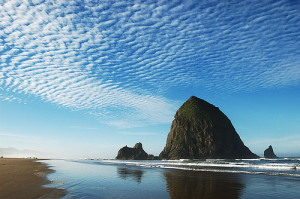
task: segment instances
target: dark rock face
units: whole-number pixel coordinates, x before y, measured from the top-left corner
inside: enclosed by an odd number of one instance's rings
[[[254,154],[245,146],[228,118],[218,108],[207,102],[196,97],[192,96],[182,105],[176,113],[175,118],[172,123],[170,132],[169,132],[166,145],[162,152],[160,153],[159,157],[163,159],[194,159],[217,158],[235,159],[236,158],[258,158],[258,156]]]
[[[270,159],[278,158],[274,153],[272,146],[270,145],[264,152],[264,157],[267,158],[272,158]]]
[[[126,146],[122,148],[118,151],[118,155],[117,155],[116,159],[127,160],[144,160],[148,159],[149,155],[143,150],[142,145],[141,143],[138,143],[132,148]]]

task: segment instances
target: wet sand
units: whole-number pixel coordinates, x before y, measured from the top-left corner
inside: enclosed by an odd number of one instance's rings
[[[0,158],[0,199],[4,198],[7,199],[20,199],[49,198],[59,198],[65,195],[66,191],[62,189],[51,188],[47,188],[43,186],[49,182],[46,177],[47,173],[48,174],[54,171],[50,169],[43,163],[39,162],[33,159],[27,159],[5,158]]]

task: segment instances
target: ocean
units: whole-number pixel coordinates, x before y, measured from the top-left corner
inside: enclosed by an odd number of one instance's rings
[[[64,198],[127,198],[163,199],[165,198],[178,199],[182,198],[186,199],[203,198],[266,198],[288,198],[295,199],[300,197],[300,158],[292,158],[266,159],[263,158],[259,159],[238,159],[230,160],[218,159],[196,160],[160,160],[138,161],[104,160],[44,160],[44,162],[57,172],[47,175],[51,183],[45,186],[65,189],[69,192]]]

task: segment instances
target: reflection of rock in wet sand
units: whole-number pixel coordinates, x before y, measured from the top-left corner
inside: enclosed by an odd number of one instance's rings
[[[242,189],[244,188],[244,184],[242,184],[242,179],[235,175],[230,177],[230,174],[207,172],[184,171],[180,170],[169,170],[164,174],[166,179],[167,186],[167,190],[170,195],[170,199],[196,199],[200,198],[211,199],[225,199],[229,198],[232,199],[236,199],[240,197]]]
[[[125,180],[128,179],[132,179],[137,182],[140,183],[142,178],[142,176],[144,172],[145,171],[134,169],[122,168],[118,168],[117,172],[118,172],[120,178]]]

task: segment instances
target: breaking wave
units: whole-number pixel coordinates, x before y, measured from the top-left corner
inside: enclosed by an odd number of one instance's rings
[[[136,160],[93,160],[94,163],[103,164],[108,164],[127,165],[145,167],[151,167],[172,169],[191,170],[197,171],[216,172],[239,173],[255,174],[274,175],[278,175],[293,176],[300,177],[300,158],[292,158],[270,159],[260,158],[258,159],[235,159],[231,160],[225,159],[217,159],[195,160],[182,159],[180,160],[146,160],[142,161]]]

